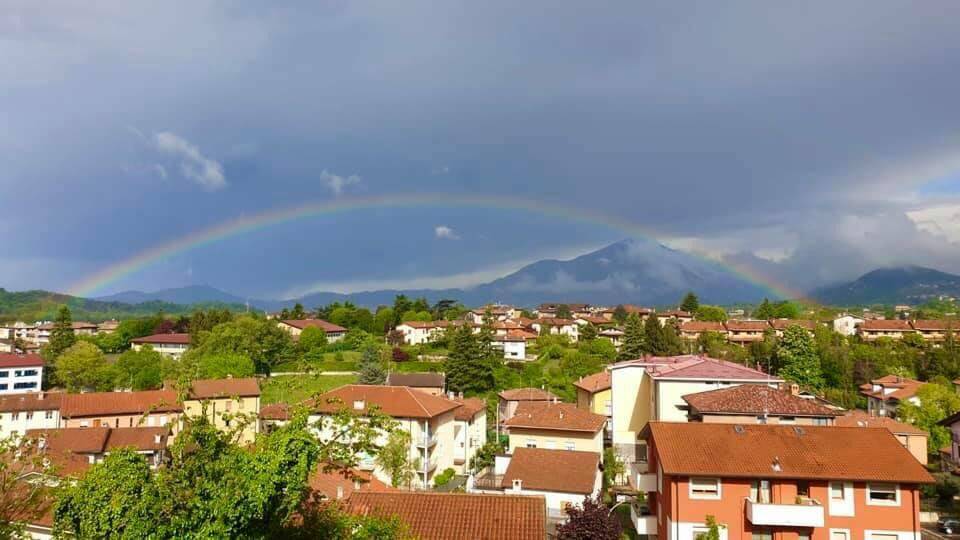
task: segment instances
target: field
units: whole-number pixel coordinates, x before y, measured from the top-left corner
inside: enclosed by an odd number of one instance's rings
[[[308,398],[318,393],[325,392],[337,387],[347,384],[355,383],[358,378],[354,375],[292,375],[288,376],[277,376],[269,378],[261,386],[261,400],[264,405],[278,402],[295,403]]]
[[[316,362],[310,363],[310,366],[321,371],[356,371],[356,365],[362,354],[356,351],[344,351],[340,353],[344,361],[338,363],[335,359],[337,353],[325,353],[322,362]],[[291,361],[278,364],[274,366],[273,371],[278,372],[294,372],[303,371],[305,368],[304,362],[298,361]]]

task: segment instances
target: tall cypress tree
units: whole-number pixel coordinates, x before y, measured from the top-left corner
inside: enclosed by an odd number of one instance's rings
[[[372,345],[368,345],[363,351],[359,365],[359,372],[358,381],[360,384],[373,385],[379,385],[384,383],[386,379],[386,374],[382,364],[378,348]]]
[[[450,335],[449,353],[445,363],[445,369],[448,387],[452,391],[465,392],[473,394],[485,392],[494,387],[493,362],[491,358],[484,355],[481,344],[469,325],[464,324],[448,331]]]
[[[685,311],[689,313],[694,313],[698,309],[699,305],[699,301],[697,296],[691,291],[686,294],[683,299],[679,307],[680,310]]]
[[[626,319],[623,342],[618,357],[623,360],[633,359],[642,357],[646,349],[644,329],[642,321],[636,313],[632,313]]]
[[[72,325],[72,316],[69,308],[65,305],[61,307],[55,320],[54,326],[50,334],[49,342],[45,349],[45,354],[49,360],[55,359],[67,349],[76,343],[76,337]]]
[[[667,354],[663,328],[657,317],[649,316],[645,322],[644,326],[645,344],[645,352],[656,355],[662,355]]]

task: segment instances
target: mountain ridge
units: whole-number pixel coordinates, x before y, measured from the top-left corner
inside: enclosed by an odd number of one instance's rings
[[[942,296],[960,297],[960,276],[927,267],[912,265],[903,265],[876,269],[866,273],[854,280],[816,289],[809,294],[811,298],[822,303],[832,305],[908,304],[918,304]]]

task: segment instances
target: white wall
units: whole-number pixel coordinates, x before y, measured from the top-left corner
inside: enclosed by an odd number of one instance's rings
[[[4,439],[15,432],[19,435],[23,435],[27,430],[34,429],[54,429],[59,427],[60,417],[58,409],[52,409],[48,411],[38,411],[20,412],[16,413],[17,420],[14,420],[15,413],[8,411],[0,412],[0,439]],[[49,413],[50,418],[46,418]]]
[[[43,370],[43,366],[34,366],[30,367],[20,367],[0,368],[0,394],[15,394],[31,392],[37,392],[41,390]],[[31,376],[25,373],[33,373]]]

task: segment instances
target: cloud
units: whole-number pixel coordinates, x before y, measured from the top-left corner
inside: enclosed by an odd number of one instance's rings
[[[357,185],[361,184],[362,180],[360,176],[354,174],[346,177],[330,173],[329,171],[323,170],[321,174],[320,179],[324,186],[331,191],[334,195],[338,197],[343,194],[346,187],[353,185]]]
[[[459,240],[460,236],[451,228],[445,225],[437,225],[434,229],[435,237],[439,239]]]
[[[168,173],[166,169],[163,165],[159,164],[154,164],[154,168],[158,176],[163,179],[167,179],[168,177]]]
[[[224,188],[227,184],[222,165],[218,162],[203,155],[197,146],[180,136],[171,132],[159,132],[154,135],[154,142],[158,150],[176,157],[180,158],[180,169],[183,176],[196,182],[209,192]]]

